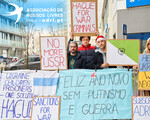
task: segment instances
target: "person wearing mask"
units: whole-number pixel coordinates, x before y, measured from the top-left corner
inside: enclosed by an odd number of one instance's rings
[[[78,46],[76,42],[72,41],[71,41],[69,45],[68,60],[68,69],[81,69],[85,68],[85,61],[84,57],[79,53],[81,52],[78,52]]]

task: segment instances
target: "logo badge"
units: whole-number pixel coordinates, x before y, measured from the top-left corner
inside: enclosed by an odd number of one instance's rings
[[[18,7],[16,4],[10,3],[9,4],[15,7],[15,11],[11,12],[5,12],[8,14],[3,14],[6,16],[10,16],[17,15],[17,19],[15,23],[15,24],[20,20],[22,11],[23,11],[23,7]]]
[[[119,47],[118,52],[120,55],[124,55],[125,53],[125,49],[124,48],[120,48]]]

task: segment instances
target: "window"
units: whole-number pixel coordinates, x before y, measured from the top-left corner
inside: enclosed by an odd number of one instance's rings
[[[2,32],[0,32],[0,38],[2,38]]]
[[[10,34],[10,40],[14,40],[13,34]]]
[[[35,57],[35,61],[40,61],[40,58],[39,57]]]
[[[34,58],[33,57],[29,57],[29,61],[28,59],[29,62],[34,62]]]
[[[18,42],[22,42],[22,37],[18,36],[16,36],[16,38]]]
[[[7,39],[8,38],[8,34],[6,33],[2,33],[2,39]]]
[[[13,26],[13,21],[11,20],[9,20],[9,26]]]
[[[1,18],[1,23],[3,24],[7,24],[7,19]]]

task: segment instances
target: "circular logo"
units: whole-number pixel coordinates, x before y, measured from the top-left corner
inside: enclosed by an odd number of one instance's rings
[[[125,49],[124,48],[120,48],[119,47],[118,52],[120,55],[124,55],[125,53]]]

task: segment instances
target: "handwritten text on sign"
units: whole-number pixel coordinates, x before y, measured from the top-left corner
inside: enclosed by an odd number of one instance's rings
[[[139,57],[139,70],[138,85],[138,89],[146,90],[150,90],[150,54],[140,54]]]
[[[96,2],[72,2],[73,18],[73,32],[76,33],[92,33],[96,32],[96,12],[95,14],[96,8]]]
[[[32,95],[33,89],[33,78],[30,73],[26,72],[10,72],[8,73],[2,73],[2,78],[0,82],[0,115],[0,119],[30,119],[31,110],[31,106],[33,94]]]
[[[65,71],[61,71],[60,76],[59,85],[58,89],[57,94],[61,96],[61,119],[78,120],[81,118],[84,119],[88,120],[103,119],[131,119],[131,99],[129,99],[132,95],[132,79],[131,70],[130,72],[123,70],[116,70],[112,69],[114,70],[105,70],[97,71],[95,77],[91,77],[94,71],[90,70],[83,70]],[[75,118],[77,119],[72,119]]]
[[[140,54],[139,57],[139,72],[144,71],[150,71],[150,54]]]
[[[60,97],[36,97],[33,99],[32,114],[32,120],[59,120],[59,109],[60,101]]]
[[[41,37],[41,52],[42,60],[41,65],[42,63],[42,69],[48,70],[53,69],[58,69],[58,67],[61,69],[67,69],[66,64],[66,46],[65,37]]]
[[[132,112],[133,116],[133,120],[150,120],[150,97],[133,97],[133,101],[132,102],[133,106],[132,110],[133,109],[132,111],[134,112]]]
[[[139,72],[138,81],[138,89],[145,90],[150,90],[150,71],[148,72]]]

